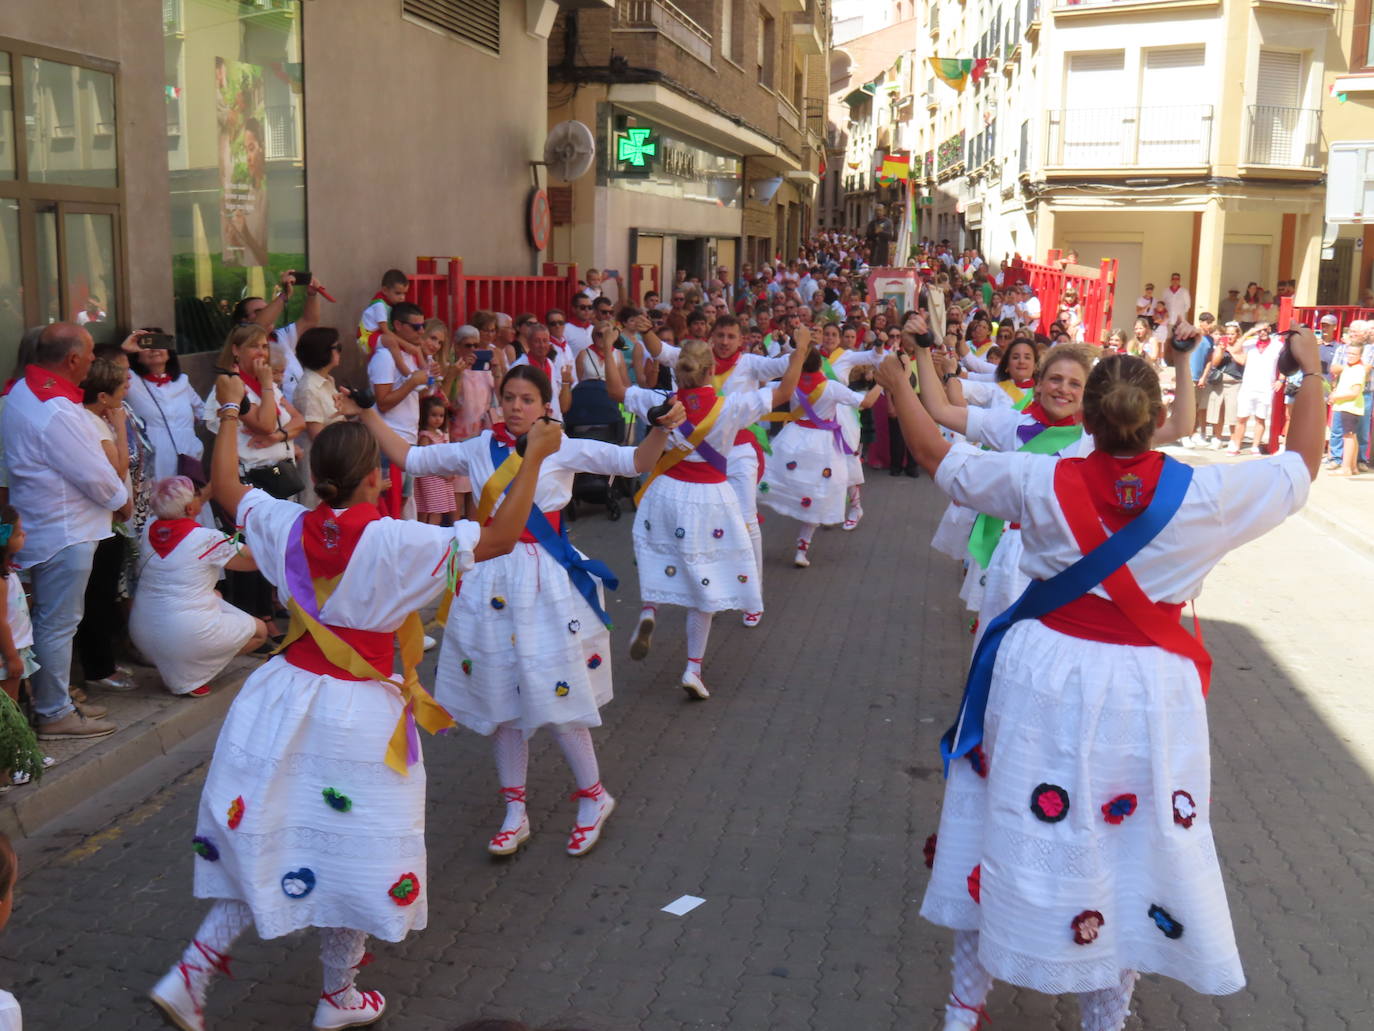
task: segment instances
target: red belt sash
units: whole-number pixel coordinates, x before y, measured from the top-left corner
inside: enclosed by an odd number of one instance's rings
[[[1112,600],[1107,601],[1090,593],[1040,618],[1046,625],[1061,630],[1052,621],[1062,613],[1063,624],[1078,631],[1064,629],[1072,636],[1114,643],[1152,645],[1187,659],[1196,665],[1204,697],[1209,691],[1212,660],[1201,640],[1200,626],[1195,635],[1187,633],[1179,621],[1181,606],[1150,601],[1126,565],[1121,565],[1101,582]],[[1055,494],[1079,549],[1086,555],[1107,539],[1078,460],[1060,460],[1055,468]],[[1108,631],[1104,627],[1108,620],[1114,621],[1114,629]],[[1097,636],[1101,632],[1112,636]],[[1109,613],[1102,606],[1115,611]]]
[[[327,629],[354,649],[366,662],[377,670],[379,677],[386,678],[392,676],[394,669],[393,657],[395,638],[394,632],[377,632],[327,625]],[[308,634],[298,638],[286,647],[282,654],[289,663],[298,668],[317,675],[324,675],[348,681],[358,681],[373,679],[353,674],[326,658],[320,646],[313,637]]]
[[[727,481],[727,473],[715,468],[711,463],[703,461],[690,461],[684,460],[667,469],[664,475],[683,482],[696,483],[722,483]]]
[[[556,535],[561,532],[561,509],[550,512],[545,512],[544,515]],[[528,528],[528,524],[522,531],[519,539],[521,543],[536,544],[540,541]],[[488,517],[482,525],[491,526],[494,517]]]

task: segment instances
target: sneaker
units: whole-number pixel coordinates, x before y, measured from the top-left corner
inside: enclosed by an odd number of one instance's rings
[[[742,619],[743,626],[750,628],[757,627],[761,622],[763,612],[744,612]]]
[[[1211,441],[1211,448],[1214,450],[1222,450],[1227,447],[1225,439],[1221,437],[1214,437]]]
[[[655,625],[655,617],[649,616],[641,619],[638,625],[630,647],[630,657],[635,660],[642,660],[648,654]]]
[[[1234,445],[1228,445],[1226,448],[1226,455],[1235,456],[1241,454],[1241,448]]]
[[[149,992],[149,998],[160,1011],[169,1025],[182,1031],[204,1031],[203,1012],[178,964],[170,969]]]
[[[426,652],[433,649],[438,643],[436,639],[426,634],[423,639],[423,650]]]
[[[118,693],[128,692],[137,689],[138,685],[131,673],[127,673],[116,667],[115,671],[106,677],[98,679],[86,679],[87,687]]]
[[[337,1031],[341,1029],[368,1026],[380,1020],[385,1011],[385,1000],[382,994],[376,991],[361,991],[350,985],[345,991],[322,994],[318,1003],[312,1026],[317,1031]]]
[[[211,693],[211,686],[206,684],[185,693],[183,697],[195,699],[202,699],[208,697]]]
[[[32,778],[31,774],[24,771],[14,771],[11,775],[11,781],[14,786],[22,786],[31,782]],[[48,769],[55,765],[56,761],[53,757],[45,755],[42,760],[42,766],[44,770]]]
[[[76,710],[58,719],[39,722],[37,735],[40,740],[81,739],[102,737],[113,733],[118,729],[116,725],[104,719],[88,719]]]
[[[681,680],[681,686],[692,700],[706,700],[711,696],[700,676],[689,671],[684,671]]]

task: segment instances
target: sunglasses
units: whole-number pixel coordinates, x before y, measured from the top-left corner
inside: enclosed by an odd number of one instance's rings
[[[593,306],[584,304],[578,304],[580,305],[575,305],[575,309],[580,311],[585,310],[591,310]]]
[[[564,326],[565,322],[561,320],[550,320],[547,325],[551,328],[556,328]]]
[[[403,324],[418,332],[423,331],[424,326],[424,322],[406,322]]]

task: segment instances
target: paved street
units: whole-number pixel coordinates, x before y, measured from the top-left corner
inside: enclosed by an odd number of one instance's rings
[[[478,1015],[514,1016],[533,1025],[607,1031],[696,1029],[858,1031],[935,1028],[947,986],[947,936],[915,915],[927,875],[920,851],[935,823],[940,792],[936,740],[953,710],[969,645],[953,564],[926,546],[943,505],[930,483],[871,474],[861,530],[817,534],[811,570],[791,569],[791,524],[768,519],[767,619],[755,631],[718,619],[705,672],[712,701],[690,705],[675,684],[684,653],[679,611],[669,611],[645,664],[622,657],[637,605],[627,518],[615,524],[590,511],[573,526],[579,545],[616,566],[624,582],[615,604],[617,696],[598,735],[605,783],[621,803],[597,852],[578,861],[561,853],[574,813],[567,770],[551,738],[536,739],[529,782],[534,840],[513,862],[489,861],[483,845],[501,819],[486,741],[468,734],[426,742],[429,768],[430,928],[401,945],[381,944],[363,982],[388,994],[387,1029],[447,1031]],[[1374,638],[1369,592],[1374,562],[1300,518],[1226,560],[1197,606],[1216,662],[1211,708],[1215,751],[1215,826],[1250,988],[1216,1001],[1152,977],[1142,980],[1130,1028],[1342,1029],[1374,1027],[1370,884],[1374,871],[1374,716],[1367,696]],[[110,804],[107,826],[24,878],[3,947],[0,981],[20,998],[31,1029],[149,1029],[161,1026],[141,994],[175,958],[205,908],[190,897],[192,819],[204,763],[147,797]],[[210,1028],[306,1028],[319,987],[315,936],[261,943],[248,934],[236,949],[236,980],[218,982],[210,997]],[[1077,1028],[1077,1004],[996,987],[989,1006],[997,1029]],[[658,911],[683,893],[707,899],[683,918]]]

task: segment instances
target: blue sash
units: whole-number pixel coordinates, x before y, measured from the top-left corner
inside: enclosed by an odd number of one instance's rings
[[[618,578],[605,563],[580,555],[569,541],[565,523],[561,520],[557,531],[536,504],[532,504],[526,529],[555,561],[566,570],[572,584],[584,598],[597,616],[608,628],[612,628],[612,621],[601,605],[594,577],[599,578],[611,591],[618,588]],[[506,459],[509,448],[498,441],[494,434],[489,438],[490,452],[494,469],[499,467]],[[503,494],[511,488],[509,484]]]
[[[1152,502],[1133,520],[1079,560],[1047,581],[1034,581],[1010,607],[991,621],[973,656],[957,720],[941,739],[940,748],[946,777],[951,762],[967,753],[983,741],[983,725],[997,652],[1008,629],[1019,621],[1039,618],[1079,598],[1131,560],[1153,540],[1174,515],[1185,496],[1193,474],[1192,468],[1166,456]]]

